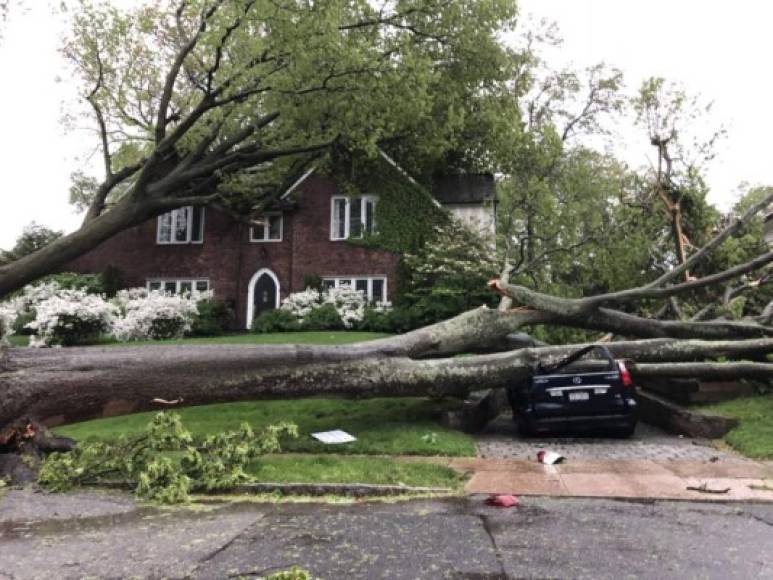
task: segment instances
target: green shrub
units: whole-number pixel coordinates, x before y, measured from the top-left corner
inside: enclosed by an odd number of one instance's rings
[[[333,304],[328,303],[312,310],[304,319],[302,325],[302,329],[310,331],[345,330],[344,322]]]
[[[223,300],[211,299],[209,300],[202,300],[197,303],[198,314],[194,318],[191,328],[190,334],[194,336],[221,336],[228,328],[233,319],[233,312]]]
[[[18,313],[13,325],[14,334],[27,336],[35,333],[31,328],[26,328],[26,325],[36,319],[36,314],[34,310],[31,311]]]
[[[91,317],[86,317],[75,315],[60,315],[56,324],[48,330],[49,337],[45,343],[51,345],[70,346],[94,344],[98,342],[103,334],[109,331],[109,326],[102,317],[97,316]]]
[[[154,318],[151,323],[148,333],[148,338],[155,340],[163,340],[179,338],[185,333],[187,322],[184,317],[177,315],[168,316],[164,313],[160,313],[158,317]]]
[[[63,272],[48,276],[36,282],[57,282],[62,289],[82,289],[89,294],[103,294],[105,291],[101,274],[82,274],[71,272]]]
[[[387,318],[390,328],[389,332],[401,334],[422,326],[417,322],[418,318],[418,313],[411,309],[404,307],[395,307],[387,313]]]
[[[252,324],[252,331],[256,333],[269,333],[276,332],[297,331],[301,329],[301,325],[295,315],[288,311],[280,309],[274,309],[259,314],[254,320]]]
[[[387,312],[377,311],[373,308],[367,305],[364,312],[362,321],[358,325],[359,330],[371,332],[377,332],[392,333],[392,325]]]
[[[123,274],[120,269],[113,266],[107,266],[100,275],[101,276],[103,291],[107,297],[112,298],[124,287],[123,282]]]

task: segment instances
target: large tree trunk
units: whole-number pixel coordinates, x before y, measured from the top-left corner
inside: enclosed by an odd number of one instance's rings
[[[246,400],[319,396],[375,397],[382,396],[464,395],[471,390],[503,386],[506,382],[524,377],[536,361],[546,361],[567,355],[583,345],[525,348],[509,352],[449,358],[415,360],[393,350],[390,340],[335,347],[298,345],[228,346],[89,347],[62,349],[10,349],[4,364],[6,370],[0,374],[0,426],[27,415],[53,424],[161,408],[153,399],[176,400],[182,405],[189,405]],[[697,340],[654,339],[607,344],[615,356],[640,362],[691,361],[721,357],[734,358],[759,356],[773,351],[773,339],[710,342]]]
[[[89,251],[107,239],[128,228],[143,222],[163,210],[155,208],[152,203],[142,204],[133,203],[130,198],[127,198],[109,211],[90,221],[74,232],[58,239],[36,252],[0,267],[0,299],[27,284],[41,277],[60,270],[73,260]]]

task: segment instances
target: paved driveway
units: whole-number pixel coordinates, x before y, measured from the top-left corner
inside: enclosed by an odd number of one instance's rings
[[[626,439],[589,437],[523,438],[518,435],[514,423],[508,414],[500,417],[488,425],[484,432],[477,436],[478,454],[482,458],[501,459],[534,459],[536,452],[541,449],[552,449],[573,460],[672,460],[697,461],[748,462],[745,458],[730,451],[721,451],[713,447],[710,441],[681,437],[667,433],[656,427],[640,422],[633,437]]]

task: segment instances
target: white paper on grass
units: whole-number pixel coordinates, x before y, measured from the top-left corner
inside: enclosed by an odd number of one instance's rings
[[[344,431],[340,430],[335,430],[331,431],[312,433],[312,437],[326,444],[336,444],[347,443],[356,441],[356,438]]]

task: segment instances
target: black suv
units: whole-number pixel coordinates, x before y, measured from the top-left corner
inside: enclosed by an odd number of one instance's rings
[[[534,367],[528,379],[507,385],[507,393],[519,431],[523,435],[548,434],[558,432],[600,430],[622,437],[630,436],[634,431],[638,416],[634,385],[630,374],[622,361],[615,360],[604,345],[591,345],[580,350],[553,365],[545,366],[538,364]]]

